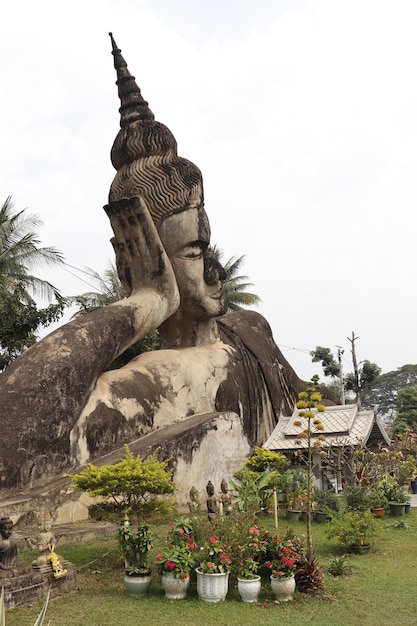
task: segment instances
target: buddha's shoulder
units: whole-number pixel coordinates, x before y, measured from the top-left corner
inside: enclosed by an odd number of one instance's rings
[[[216,319],[218,326],[222,329],[229,329],[239,335],[245,334],[259,334],[270,337],[272,334],[271,327],[265,318],[258,312],[250,310],[240,310],[242,311],[230,312]]]

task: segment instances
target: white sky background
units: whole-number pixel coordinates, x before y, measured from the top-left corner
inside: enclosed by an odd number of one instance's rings
[[[299,375],[307,379],[323,370],[308,355],[317,345],[345,347],[344,370],[351,371],[348,335],[357,334],[357,357],[377,362],[384,372],[417,361],[415,330],[417,315],[416,276],[417,146],[417,2],[413,0],[74,0],[70,2],[17,0],[2,7],[0,86],[0,202],[12,194],[15,208],[38,214],[44,222],[39,234],[43,244],[58,247],[70,265],[103,273],[113,255],[110,243],[111,230],[103,208],[114,173],[108,154],[119,127],[118,99],[108,31],[112,33],[156,118],[167,125],[178,140],[179,154],[195,162],[203,171],[207,211],[212,225],[212,241],[224,250],[225,258],[247,254],[244,269],[263,301],[258,310],[269,320],[276,340]],[[81,294],[91,288],[62,268],[42,273],[66,295]]]

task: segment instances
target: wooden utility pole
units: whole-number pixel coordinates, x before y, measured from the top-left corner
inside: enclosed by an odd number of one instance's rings
[[[354,331],[352,331],[352,337],[347,339],[351,344],[351,348],[352,360],[354,371],[355,387],[356,395],[356,399],[359,412],[361,409],[360,386],[358,366],[356,356],[355,345],[355,341],[360,337],[355,337]]]

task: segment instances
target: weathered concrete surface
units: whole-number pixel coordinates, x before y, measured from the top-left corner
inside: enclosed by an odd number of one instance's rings
[[[75,566],[67,561],[62,561],[62,565],[67,571],[66,575],[57,579],[53,577],[53,572],[43,573],[29,569],[23,573],[13,577],[0,579],[0,583],[4,588],[4,595],[6,609],[11,609],[21,605],[28,606],[41,599],[46,599],[48,589],[51,589],[50,598],[62,596],[66,593],[77,591],[77,579]]]
[[[171,459],[174,470],[174,481],[177,488],[175,498],[179,508],[186,508],[189,500],[189,492],[192,486],[203,492],[208,479],[212,480],[218,490],[223,478],[229,479],[237,469],[241,466],[251,450],[250,444],[243,431],[241,421],[236,414],[229,413],[210,413],[191,417],[153,432],[129,444],[131,451],[136,455],[147,456],[155,450],[159,450],[159,459]],[[72,490],[69,477],[63,476],[40,487],[32,488],[23,493],[2,501],[0,505],[0,512],[9,515],[19,530],[34,524],[36,510],[47,509],[51,513],[54,525],[80,522],[88,518],[88,507],[93,501],[84,493]],[[117,463],[125,454],[124,448],[119,448],[95,460],[95,464],[100,465]],[[74,471],[81,471],[81,466]]]

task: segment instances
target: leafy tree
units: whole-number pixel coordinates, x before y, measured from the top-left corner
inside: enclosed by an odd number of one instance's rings
[[[240,484],[232,483],[233,488],[238,492],[238,504],[243,510],[255,512],[267,508],[267,504],[268,498],[272,495],[273,489],[281,485],[281,477],[280,470],[289,463],[285,455],[258,447],[255,447],[255,452],[253,456],[245,461],[243,467],[235,472],[234,477]]]
[[[334,378],[340,376],[340,368],[338,363],[335,358],[330,349],[322,346],[317,346],[314,351],[311,351],[310,354],[312,358],[313,363],[317,362],[321,362],[323,369],[324,375],[330,377]]]
[[[358,338],[352,332],[352,338],[347,338],[351,343],[351,348],[353,369],[353,373],[349,373],[344,377],[343,386],[346,391],[351,391],[355,394],[357,403],[360,409],[362,401],[362,396],[365,390],[371,387],[373,383],[380,374],[381,370],[378,365],[367,360],[358,365],[356,357],[355,342]],[[329,348],[317,346],[315,350],[310,352],[313,362],[321,362],[325,376],[328,376],[332,378],[341,377],[341,366],[336,359]],[[336,396],[341,396],[334,384],[332,390]],[[341,353],[338,354],[340,359]]]
[[[113,263],[109,263],[103,277],[92,269],[88,269],[88,273],[97,286],[97,291],[91,291],[71,298],[71,303],[79,306],[78,310],[74,313],[73,317],[78,317],[85,314],[118,301],[128,296],[118,276],[117,270]],[[108,369],[117,369],[125,365],[137,356],[145,352],[156,350],[160,349],[160,338],[158,330],[154,330],[136,342],[120,355],[109,365]]]
[[[403,432],[410,428],[417,429],[417,385],[405,387],[399,391],[397,398],[397,416],[393,426],[395,432]]]
[[[233,256],[223,264],[222,260],[224,252],[215,244],[211,247],[213,255],[223,266],[226,274],[226,278],[224,282],[224,287],[228,300],[228,311],[235,311],[241,310],[245,307],[256,306],[262,301],[258,295],[245,291],[254,285],[248,281],[248,276],[243,275],[239,275],[242,266],[246,255],[243,255],[238,258]]]
[[[13,293],[16,287],[24,288],[30,294],[50,298],[54,297],[61,298],[60,293],[52,284],[29,273],[30,269],[43,264],[50,265],[58,265],[64,262],[62,254],[52,247],[40,247],[40,241],[35,231],[43,224],[37,215],[26,214],[26,208],[13,214],[13,203],[10,195],[0,209],[0,289]]]
[[[350,373],[345,376],[345,386],[347,391],[353,391],[357,397],[357,401],[360,401],[362,394],[365,389],[370,388],[375,380],[377,379],[381,372],[381,368],[377,364],[373,363],[368,360],[362,362],[362,366],[357,369],[356,373]]]
[[[253,455],[245,461],[244,468],[246,468],[253,472],[261,473],[266,472],[279,471],[288,464],[287,458],[284,454],[258,447],[255,447]]]
[[[262,473],[250,471],[247,467],[245,467],[237,473],[239,477],[238,482],[230,481],[233,488],[237,492],[236,502],[238,509],[245,512],[254,514],[264,510],[266,501],[272,494],[273,490],[272,485],[276,472],[262,472]]]
[[[66,303],[64,299],[60,298],[59,303],[51,305],[43,309],[38,309],[35,303],[22,286],[17,285],[12,293],[0,287],[0,372],[21,353],[37,341],[36,331],[40,326],[46,327],[60,319],[63,314]]]
[[[36,330],[41,326],[45,327],[58,320],[63,314],[66,302],[57,289],[49,282],[36,277],[29,270],[42,264],[55,265],[63,264],[63,256],[55,248],[41,247],[36,231],[42,223],[37,216],[26,214],[24,210],[14,213],[10,195],[0,209],[0,372],[23,351],[37,341]],[[58,302],[43,309],[38,309],[31,295],[38,295],[50,298],[55,297]]]
[[[126,444],[124,457],[120,462],[113,465],[104,465],[100,467],[90,463],[82,472],[71,476],[73,488],[84,491],[95,497],[105,498],[105,502],[100,504],[101,511],[107,518],[115,514],[122,518],[126,515],[135,517],[138,522],[158,510],[163,510],[168,503],[166,500],[162,500],[160,496],[173,493],[175,489],[172,477],[172,469],[167,469],[168,461],[158,461],[156,451],[144,460],[140,455],[134,456]]]
[[[379,375],[371,385],[362,391],[362,400],[364,408],[370,408],[376,405],[380,414],[384,417],[384,421],[389,424],[393,423],[397,416],[397,401],[399,392],[404,388],[417,385],[417,364],[406,364],[392,371]]]
[[[98,290],[71,297],[71,302],[79,307],[77,311],[73,314],[73,318],[77,317],[103,307],[127,297],[127,294],[118,276],[117,271],[113,263],[110,262],[103,276],[88,267],[87,273],[95,284]]]

